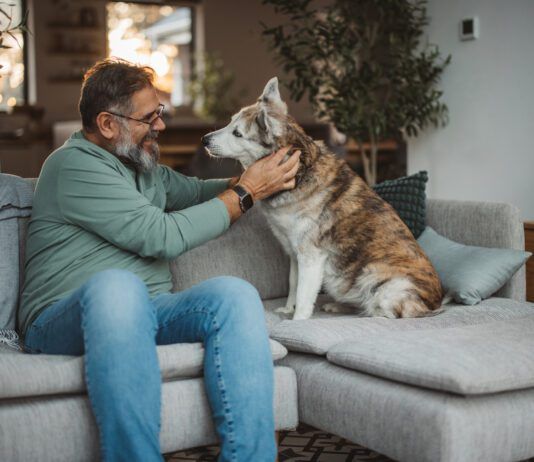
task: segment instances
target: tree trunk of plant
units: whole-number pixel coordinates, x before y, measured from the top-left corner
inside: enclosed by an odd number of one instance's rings
[[[370,129],[370,136],[371,158],[370,164],[371,175],[369,183],[368,181],[369,186],[375,185],[377,180],[377,156],[378,150],[377,139]]]
[[[370,185],[374,184],[372,170],[372,160],[368,156],[365,150],[362,142],[358,139],[356,142],[358,146],[361,155],[364,172],[364,177],[367,183]]]

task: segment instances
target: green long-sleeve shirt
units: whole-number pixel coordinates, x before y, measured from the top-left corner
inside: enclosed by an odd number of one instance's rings
[[[170,291],[172,286],[168,260],[223,233],[230,225],[229,215],[223,202],[215,196],[228,187],[228,180],[201,180],[179,174],[161,164],[152,172],[139,174],[119,161],[114,155],[85,139],[81,132],[76,132],[64,145],[49,156],[44,164],[37,183],[26,245],[25,280],[18,315],[18,330],[24,335],[28,326],[47,305],[66,296],[79,287],[92,275],[105,269],[116,268],[132,271],[144,281],[151,295]]]

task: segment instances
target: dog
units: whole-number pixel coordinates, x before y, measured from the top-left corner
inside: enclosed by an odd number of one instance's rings
[[[288,113],[286,104],[282,101],[278,86],[278,80],[275,76],[268,82],[256,103],[240,110],[225,128],[206,134],[202,141],[211,156],[237,159],[246,168],[261,158],[284,146],[290,145],[301,152],[294,189],[282,191],[258,203],[274,234],[290,257],[289,294],[286,305],[276,311],[293,315],[294,320],[308,319],[312,315],[317,296],[322,286],[335,302],[324,305],[323,310],[331,312],[353,312],[362,316],[379,316],[388,318],[413,317],[432,315],[438,313],[443,301],[443,290],[436,271],[408,229],[391,206],[377,195],[346,163],[327,150],[324,144],[312,140]]]

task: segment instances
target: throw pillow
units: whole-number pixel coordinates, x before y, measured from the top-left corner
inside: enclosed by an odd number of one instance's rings
[[[426,196],[425,192],[428,175],[426,171],[420,171],[418,173],[393,180],[388,180],[373,186],[374,191],[394,208],[400,217],[410,230],[416,239],[421,235],[425,228],[426,212]]]
[[[533,254],[519,250],[490,248],[464,245],[450,240],[440,235],[430,227],[426,228],[417,241],[434,266],[442,283],[445,292],[457,302],[467,305],[473,305],[489,297],[502,287],[526,261]]]

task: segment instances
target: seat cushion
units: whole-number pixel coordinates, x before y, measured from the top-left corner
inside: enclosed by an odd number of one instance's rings
[[[42,354],[29,354],[0,346],[0,398],[9,398],[68,393],[80,393],[85,391],[83,364],[83,356],[52,355]],[[168,380],[202,376],[204,349],[200,342],[157,346],[157,352],[163,381]],[[281,359],[287,354],[287,350],[276,341],[270,341],[273,360]]]
[[[396,331],[427,330],[436,331],[440,329],[465,325],[472,325],[481,324],[498,320],[507,320],[534,314],[534,305],[503,298],[490,298],[475,306],[455,305],[447,305],[447,310],[439,315],[423,318],[412,318],[390,319],[375,317],[362,318],[354,315],[332,314],[327,314],[316,309],[312,319],[295,321],[286,319],[274,325],[271,318],[270,336],[284,345],[291,351],[325,355],[334,346],[342,342],[351,341],[356,341],[360,338],[371,336],[376,339],[381,339]]]
[[[423,387],[466,395],[474,395],[492,393],[534,387],[534,313],[519,318],[437,329],[422,329],[402,331],[392,331],[378,337],[371,332],[361,333],[357,339],[335,345],[327,353],[327,361],[355,370],[391,380]]]

